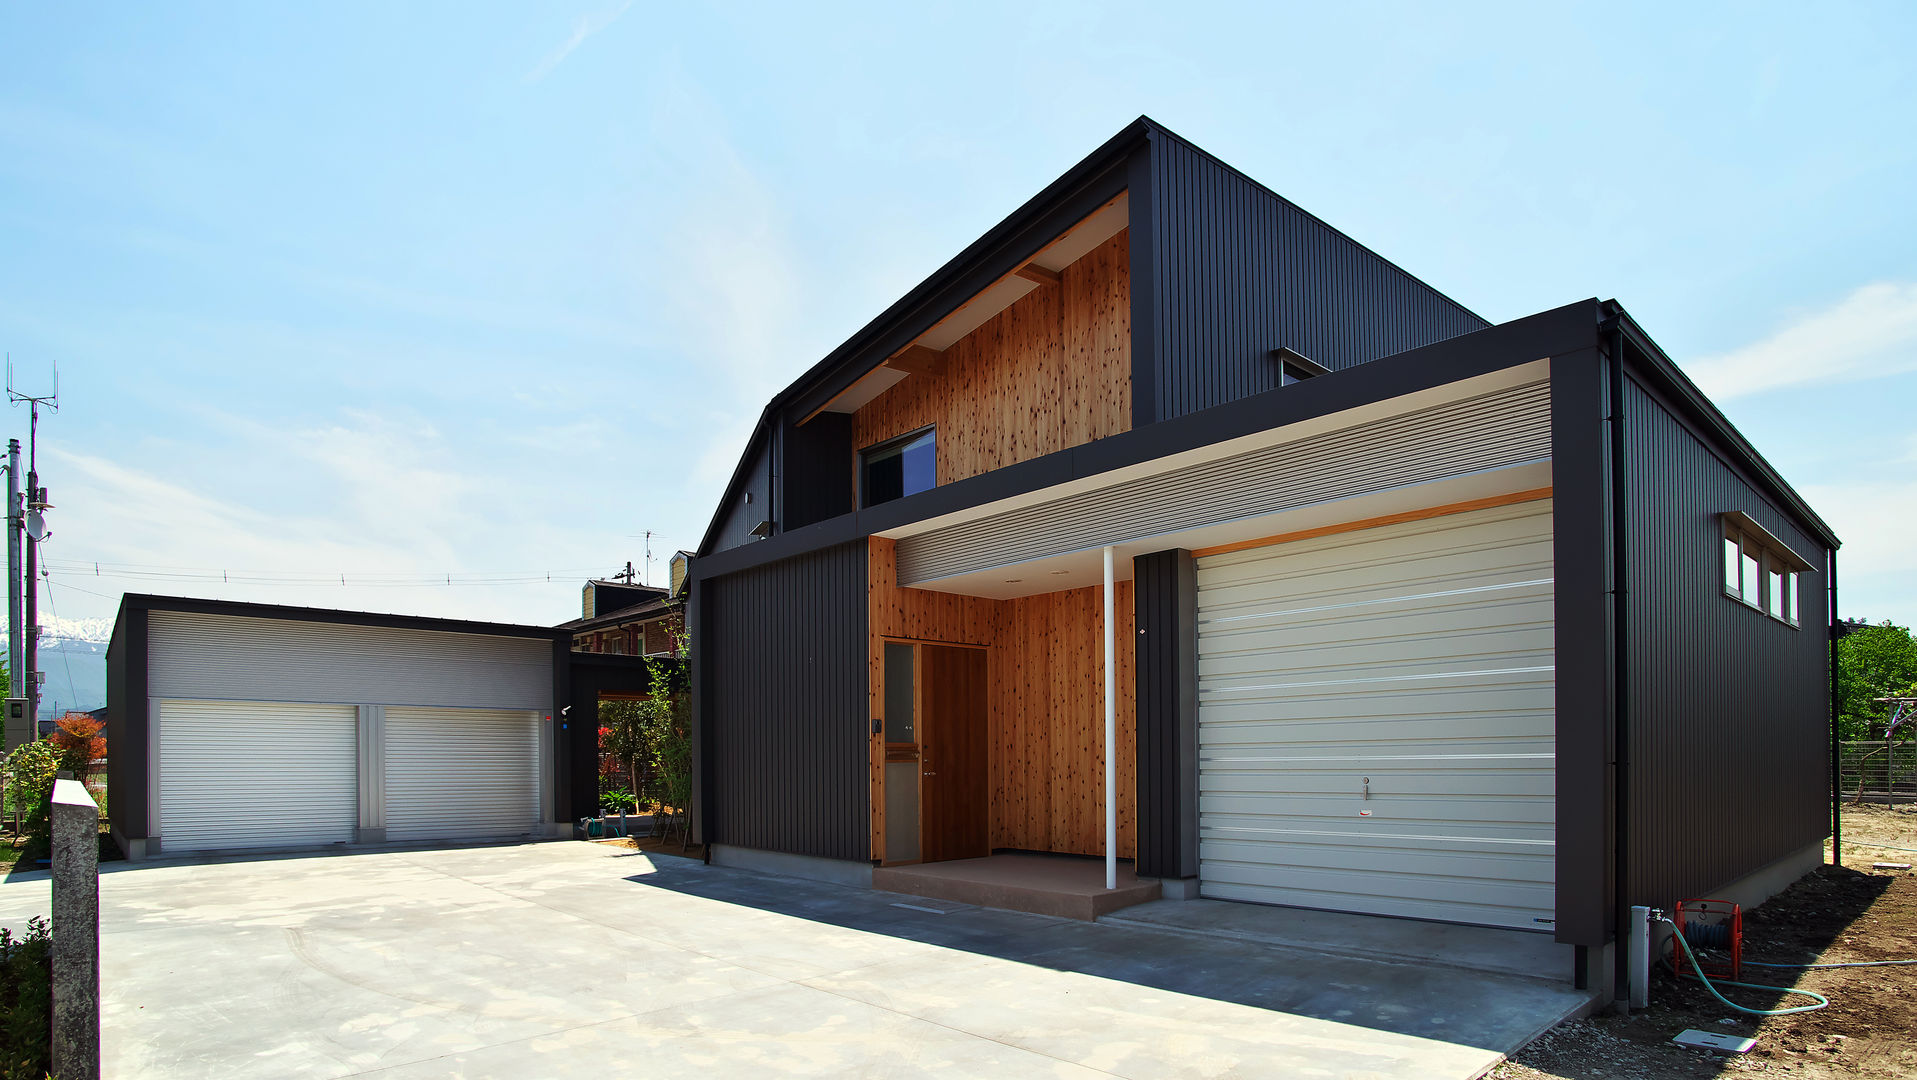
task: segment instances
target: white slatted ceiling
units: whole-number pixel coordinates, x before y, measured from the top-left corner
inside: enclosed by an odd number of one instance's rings
[[[1339,431],[1317,435],[1078,494],[901,539],[897,547],[899,582],[909,585],[1073,551],[1086,550],[1489,469],[1550,458],[1549,384],[1537,383],[1502,390]]]
[[[357,820],[357,710],[351,706],[247,702],[166,700],[158,702],[160,773],[160,818],[157,830],[166,853],[319,845],[352,841]]]
[[[386,739],[386,819],[388,840],[507,838],[532,833],[540,816],[540,790],[538,772],[538,715],[520,710],[389,707],[385,711]]]
[[[386,703],[408,705],[500,707],[550,710],[553,687],[552,640],[155,610],[149,617],[149,693],[164,698]]]
[[[1201,891],[1212,897],[1547,930],[1555,908],[1555,758],[1552,521],[1546,500],[1200,559],[1198,564],[1199,616]]]

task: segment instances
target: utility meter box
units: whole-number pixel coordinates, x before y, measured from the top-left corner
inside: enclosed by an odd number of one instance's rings
[[[34,725],[28,713],[28,704],[26,698],[6,698],[5,703],[4,728],[4,749],[9,751],[24,743],[33,741],[35,737]]]

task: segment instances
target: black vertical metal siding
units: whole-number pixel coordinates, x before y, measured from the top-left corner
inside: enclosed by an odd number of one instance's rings
[[[113,796],[109,803],[109,818],[123,838],[145,838],[148,834],[149,772],[148,768],[149,744],[147,685],[147,609],[123,603],[111,633],[107,659],[107,694],[108,784]]]
[[[1347,237],[1189,144],[1161,132],[1153,135],[1150,191],[1152,279],[1156,286],[1155,317],[1141,325],[1157,367],[1151,397],[1158,419],[1169,419],[1280,386],[1278,364],[1269,354],[1282,345],[1336,370],[1484,328],[1490,324]]]
[[[1137,800],[1138,828],[1137,873],[1146,877],[1189,878],[1197,876],[1196,590],[1194,561],[1188,550],[1167,550],[1134,558],[1134,602],[1138,636],[1135,644]]]
[[[861,861],[869,859],[867,544],[862,540],[702,582],[699,615],[704,654],[700,659],[710,793],[705,803],[711,814],[702,834],[710,842],[804,855]]]
[[[738,489],[731,494],[732,505],[720,508],[725,520],[713,539],[711,550],[718,551],[756,542],[751,530],[759,521],[773,519],[772,484],[771,470],[773,457],[768,434],[762,429],[747,450],[750,463],[744,471]],[[745,502],[749,494],[751,503]]]
[[[1827,549],[1742,479],[1635,380],[1626,380],[1624,396],[1627,544],[1630,795],[1626,891],[1631,903],[1668,907],[1674,900],[1705,895],[1823,838],[1827,822],[1827,639],[1819,600],[1826,587],[1824,572],[1805,573],[1798,595],[1808,610],[1800,629],[1790,627],[1723,594],[1721,511],[1746,511],[1813,565],[1826,566]]]
[[[787,531],[854,511],[852,420],[850,414],[822,413],[803,425],[795,425],[790,416],[780,418],[783,481],[781,495],[783,506],[780,527]]]

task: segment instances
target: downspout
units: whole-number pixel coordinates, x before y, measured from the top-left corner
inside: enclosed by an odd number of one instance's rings
[[[1838,612],[1837,567],[1837,551],[1833,548],[1827,552],[1829,603],[1829,645],[1828,654],[1830,689],[1829,696],[1830,731],[1831,865],[1841,867],[1841,799],[1840,782],[1841,752],[1839,734],[1839,686],[1836,650],[1841,633],[1841,623]]]
[[[1614,855],[1614,917],[1618,929],[1616,935],[1614,992],[1628,985],[1628,927],[1630,908],[1630,778],[1628,590],[1627,472],[1623,416],[1625,338],[1618,312],[1613,311],[1609,326],[1609,414],[1611,525],[1612,622],[1612,701],[1614,777],[1613,801]]]

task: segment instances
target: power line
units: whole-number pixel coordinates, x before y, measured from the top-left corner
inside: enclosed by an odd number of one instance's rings
[[[122,601],[123,597],[100,593],[77,587],[68,582],[63,580],[62,587],[69,590],[116,602]],[[49,575],[46,579],[49,583],[51,579]]]
[[[48,585],[47,594],[48,606],[55,618],[59,618],[53,595],[50,575],[45,567],[42,567],[42,576]],[[78,689],[71,670],[70,656],[66,650],[62,648],[61,653],[64,667],[68,676],[70,693]],[[37,715],[34,720],[37,725],[38,720]]]

